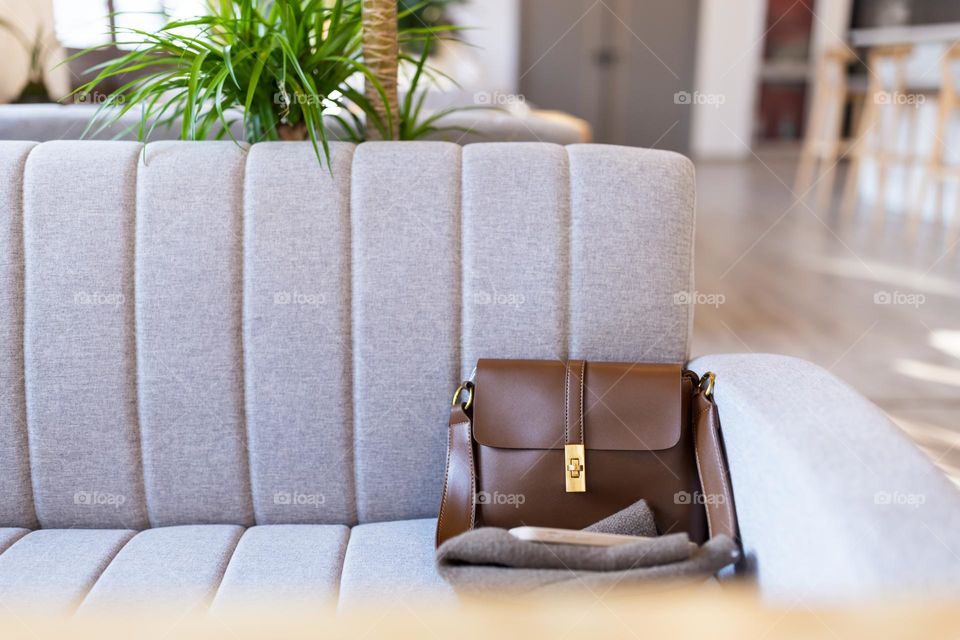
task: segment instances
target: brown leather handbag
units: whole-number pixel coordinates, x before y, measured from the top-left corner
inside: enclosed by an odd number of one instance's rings
[[[725,534],[737,540],[737,523],[722,443],[717,408],[712,396],[715,375],[708,373],[702,379],[679,365],[482,359],[478,362],[474,382],[464,382],[456,392],[450,419],[447,466],[436,535],[437,544],[477,526],[510,527],[525,525],[581,529],[644,498],[653,511],[660,533],[688,532],[691,540],[700,543],[710,536]]]

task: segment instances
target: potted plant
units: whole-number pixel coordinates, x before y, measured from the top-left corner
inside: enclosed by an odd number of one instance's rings
[[[396,0],[212,0],[206,15],[170,22],[155,33],[118,27],[117,45],[135,48],[90,69],[96,76],[75,91],[83,96],[108,79],[137,74],[105,97],[86,133],[98,132],[119,121],[134,108],[140,111],[139,139],[146,142],[155,128],[179,122],[181,139],[235,138],[230,125],[242,122],[243,138],[250,143],[265,140],[311,140],[319,159],[328,157],[328,122],[337,121],[348,139],[414,139],[442,129],[438,122],[450,109],[421,118],[424,90],[420,85],[430,76],[427,64],[431,43],[456,29],[449,25],[397,27],[397,21],[412,9],[397,12]],[[397,64],[408,59],[415,67],[412,83],[403,102],[397,99]],[[399,51],[398,43],[419,41],[423,52],[416,60]],[[113,43],[78,53],[75,58]],[[357,79],[364,81],[365,89],[358,88]]]
[[[382,130],[376,126],[376,120],[371,119],[367,122],[366,133],[368,139],[376,139],[384,137],[395,139],[399,133],[390,115],[399,112],[399,106],[397,85],[399,48],[398,39],[398,20],[396,0],[362,0],[362,21],[364,60],[374,81],[366,82],[365,89],[365,96],[378,120],[387,126]]]

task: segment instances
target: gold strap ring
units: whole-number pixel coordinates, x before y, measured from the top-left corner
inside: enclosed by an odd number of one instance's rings
[[[474,384],[468,380],[459,385],[453,397],[452,406],[457,406],[464,391],[468,392],[467,401],[461,406],[465,411],[471,408],[474,398]]]
[[[704,373],[699,385],[703,393],[704,397],[708,398],[712,397],[715,384],[716,374],[709,371]]]

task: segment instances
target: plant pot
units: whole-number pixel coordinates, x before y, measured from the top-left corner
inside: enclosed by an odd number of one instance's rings
[[[48,103],[52,101],[46,88],[43,82],[31,81],[26,84],[19,97],[13,101],[16,104],[27,104]]]
[[[305,124],[300,123],[295,125],[285,124],[280,124],[277,128],[277,133],[280,139],[284,141],[304,141],[308,139],[308,132]]]

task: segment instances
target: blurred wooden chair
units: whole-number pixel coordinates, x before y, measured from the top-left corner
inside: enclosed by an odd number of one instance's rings
[[[841,210],[846,215],[852,215],[858,200],[864,160],[869,161],[876,169],[876,194],[874,212],[879,216],[885,215],[886,207],[887,180],[890,167],[895,164],[909,164],[914,159],[912,154],[898,148],[901,138],[900,133],[903,122],[903,107],[907,101],[906,80],[906,63],[913,50],[912,44],[873,47],[868,54],[867,63],[869,77],[867,89],[850,151],[850,158]]]
[[[848,82],[848,67],[857,56],[846,45],[825,50],[817,65],[813,89],[813,100],[808,117],[800,160],[794,185],[794,193],[802,199],[813,186],[814,177],[819,174],[820,178],[816,185],[816,202],[819,209],[826,208],[832,194],[837,162],[849,151],[850,141],[843,138],[843,125],[847,104],[851,102],[862,101],[863,94],[851,91]],[[860,112],[854,107],[854,113]]]
[[[914,234],[923,216],[923,210],[933,189],[937,221],[945,223],[944,200],[944,187],[946,182],[954,181],[960,192],[960,165],[948,163],[946,158],[947,140],[950,136],[950,124],[955,113],[960,107],[956,74],[960,59],[960,43],[955,43],[948,48],[942,59],[941,66],[941,83],[937,98],[938,104],[937,117],[929,156],[924,164],[918,190],[910,212],[910,233]],[[948,240],[952,245],[960,232],[960,198],[958,198],[949,227]]]

